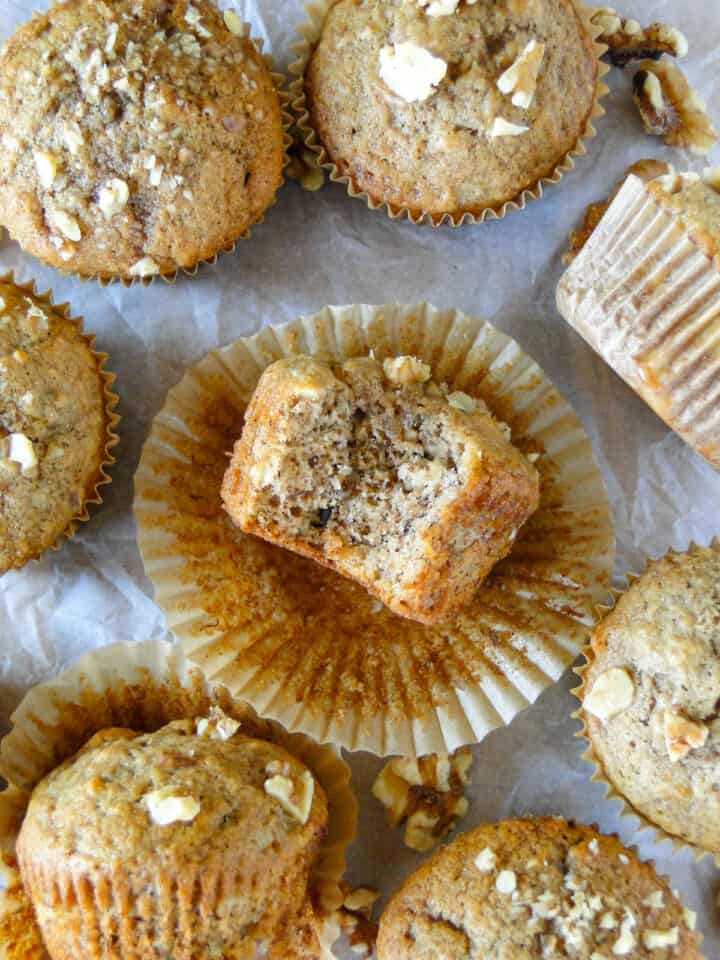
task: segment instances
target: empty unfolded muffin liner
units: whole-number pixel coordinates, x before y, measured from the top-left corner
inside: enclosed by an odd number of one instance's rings
[[[114,725],[148,732],[176,719],[204,716],[214,704],[242,721],[241,732],[279,744],[310,768],[326,792],[329,810],[328,832],[311,876],[311,895],[315,906],[319,935],[326,951],[334,932],[333,915],[344,899],[339,883],[345,869],[345,850],[356,834],[357,806],[350,785],[350,770],[334,748],[317,744],[301,734],[289,734],[277,723],[259,718],[251,708],[233,698],[226,689],[208,682],[174,645],[159,641],[114,644],[90,653],[59,676],[30,690],[11,718],[12,730],[0,743],[0,773],[10,784],[0,795],[0,958],[11,960],[47,960],[47,954],[19,876],[14,855],[15,842],[34,784],[77,750],[97,731]]]
[[[150,431],[134,481],[139,546],[158,601],[189,657],[212,678],[288,728],[355,750],[412,756],[451,751],[508,722],[558,679],[585,644],[596,604],[606,597],[613,563],[614,537],[606,493],[581,422],[534,361],[488,322],[426,305],[329,307],[280,327],[270,327],[209,354],[171,390]],[[541,478],[541,507],[520,533],[511,555],[500,563],[456,622],[430,627],[394,615],[357,584],[320,565],[236,530],[221,506],[220,486],[233,444],[241,431],[244,410],[264,368],[279,358],[304,352],[337,362],[373,351],[378,358],[412,353],[431,365],[434,380],[482,398],[498,418],[510,424],[514,444],[534,459]]]
[[[252,229],[262,224],[264,220],[264,213],[241,234],[211,257],[197,262],[193,266],[180,268],[169,274],[160,274],[134,278],[90,276],[76,273],[70,269],[55,268],[66,274],[77,277],[81,282],[97,282],[104,287],[119,282],[125,287],[136,285],[148,286],[156,279],[161,279],[167,283],[174,283],[180,273],[190,277],[195,276],[202,265],[214,265],[223,254],[234,253],[238,243],[251,238]],[[294,122],[290,112],[290,94],[285,89],[285,76],[274,69],[275,65],[272,55],[264,54],[263,58],[272,78],[280,99],[281,117],[284,147],[283,158],[283,172],[287,167],[290,161],[289,155],[292,139],[290,132]],[[262,53],[263,43],[262,38],[251,38],[251,25],[242,22],[242,37],[251,39],[258,51]],[[277,195],[282,187],[282,182],[268,210],[277,202]]]
[[[95,350],[95,335],[84,331],[83,317],[73,317],[69,303],[54,304],[51,291],[39,294],[33,281],[17,282],[12,272],[0,276],[0,282],[12,284],[25,293],[73,322],[92,351],[103,386],[105,421],[105,437],[104,452],[95,481],[86,492],[86,496],[77,513],[66,528],[50,547],[57,550],[64,540],[73,536],[79,524],[87,521],[90,515],[88,509],[92,505],[100,505],[103,501],[101,488],[110,484],[112,479],[108,471],[116,462],[112,451],[120,441],[117,430],[121,417],[115,412],[119,401],[118,395],[111,389],[116,379],[115,375],[106,369],[108,354]],[[34,559],[37,559],[46,551],[42,550]]]
[[[648,191],[640,178],[630,175],[584,247],[560,280],[557,292],[558,308],[567,321],[676,433],[714,466],[720,470],[720,351],[717,345],[720,334],[720,268],[693,240],[690,229],[658,203]]]
[[[572,719],[579,721],[582,726],[575,736],[585,741],[587,748],[581,758],[593,767],[591,781],[601,783],[605,788],[605,800],[617,800],[621,805],[621,817],[632,819],[635,824],[639,823],[642,830],[650,830],[655,844],[670,841],[674,851],[689,850],[697,862],[707,856],[714,858],[715,864],[720,868],[720,855],[691,843],[676,835],[670,833],[639,811],[620,791],[606,775],[602,761],[596,754],[590,738],[586,716],[582,706],[586,692],[586,684],[587,674],[596,656],[589,641],[582,651],[585,662],[573,670],[581,682],[571,691],[581,705],[572,715]],[[597,614],[598,622],[610,614],[619,600],[636,581],[644,574],[627,573],[625,589],[610,588],[611,603],[598,605]],[[720,539],[715,538],[710,545],[714,549],[720,551]],[[652,561],[648,557],[643,573],[646,572]],[[688,549],[692,549],[695,545],[691,543]],[[670,549],[669,553],[679,553]]]
[[[473,212],[433,214],[426,211],[415,212],[407,207],[373,199],[333,163],[312,123],[308,108],[304,83],[306,68],[322,32],[323,25],[328,12],[337,0],[315,0],[305,5],[307,19],[296,28],[301,38],[292,49],[298,58],[288,67],[292,79],[289,88],[295,123],[295,137],[304,159],[309,161],[314,155],[316,167],[326,170],[331,181],[344,184],[350,197],[363,200],[370,210],[384,209],[391,219],[406,218],[414,224],[447,225],[455,227],[463,225],[501,219],[511,210],[524,210],[529,200],[542,198],[545,188],[559,182],[567,172],[574,168],[576,158],[586,154],[585,142],[596,136],[594,121],[606,113],[599,101],[609,92],[603,79],[610,67],[600,59],[608,47],[597,40],[603,29],[591,21],[596,8],[588,8],[578,0],[573,0],[576,9],[593,44],[599,62],[594,104],[586,121],[585,128],[572,149],[559,160],[552,173],[539,179],[535,184],[520,191],[518,195],[497,207],[489,207],[478,213]],[[317,189],[317,183],[311,188]]]

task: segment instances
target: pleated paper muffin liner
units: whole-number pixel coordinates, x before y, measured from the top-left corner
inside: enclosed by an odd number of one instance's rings
[[[327,171],[331,181],[344,184],[350,197],[364,201],[370,210],[384,209],[390,219],[405,218],[415,224],[427,223],[434,227],[442,225],[458,226],[502,219],[512,210],[524,210],[529,200],[541,199],[546,187],[559,183],[565,174],[574,168],[576,158],[587,153],[586,142],[596,136],[594,121],[606,113],[599,101],[610,91],[602,79],[611,68],[601,59],[608,46],[598,41],[603,29],[591,21],[598,8],[589,8],[580,0],[572,0],[588,35],[592,39],[598,65],[594,104],[586,120],[584,128],[575,145],[559,160],[551,174],[541,177],[533,186],[524,188],[518,195],[496,207],[488,207],[479,213],[469,212],[434,214],[425,210],[417,213],[405,206],[373,199],[332,161],[311,121],[305,90],[305,72],[315,47],[321,35],[326,16],[336,0],[316,0],[305,5],[307,20],[296,27],[301,38],[292,48],[297,58],[289,67],[291,104],[296,126],[296,134],[300,139],[304,159],[314,155],[318,166]]]
[[[587,748],[581,758],[593,768],[590,782],[600,782],[605,788],[605,800],[618,800],[621,805],[620,816],[640,824],[639,829],[651,831],[653,841],[656,845],[666,841],[671,843],[674,852],[689,850],[696,862],[711,856],[720,869],[720,856],[667,831],[642,813],[626,798],[607,776],[602,761],[594,751],[583,706],[586,690],[587,674],[595,660],[595,654],[590,641],[581,651],[585,662],[573,670],[581,682],[571,691],[581,706],[571,714],[572,719],[579,721],[582,727],[574,736],[585,741]],[[619,599],[645,574],[653,562],[650,558],[646,558],[645,567],[642,573],[627,573],[625,589],[610,588],[611,598],[609,604],[599,604],[597,608],[597,619],[598,623],[606,618],[615,608]],[[715,538],[710,545],[714,550],[720,550],[720,538]],[[684,552],[670,549],[667,555],[672,555]],[[697,544],[691,543],[688,550],[695,548]]]
[[[78,750],[99,729],[116,726],[150,732],[176,719],[204,716],[213,704],[242,721],[242,733],[281,745],[311,769],[326,793],[329,811],[328,831],[310,879],[310,891],[317,914],[318,934],[322,936],[325,922],[332,931],[332,914],[344,901],[340,883],[345,867],[345,850],[356,834],[357,806],[350,785],[350,770],[333,747],[319,745],[301,734],[290,734],[277,723],[259,718],[252,708],[234,699],[225,688],[208,682],[197,668],[190,665],[177,646],[159,641],[114,644],[92,652],[56,678],[30,690],[11,718],[12,730],[0,743],[0,773],[10,784],[0,796],[0,958],[10,960],[47,960],[45,947],[21,883],[14,854],[16,840],[33,787],[50,771]]]
[[[112,479],[108,471],[117,462],[112,452],[119,442],[117,430],[121,417],[115,412],[120,399],[112,389],[116,379],[115,374],[106,369],[109,354],[95,350],[96,336],[84,331],[83,317],[73,317],[69,303],[54,304],[51,290],[40,294],[32,280],[21,283],[16,280],[13,273],[0,274],[0,283],[8,283],[74,324],[92,352],[103,387],[105,423],[105,440],[102,457],[95,480],[86,487],[84,500],[77,513],[66,528],[51,545],[42,549],[33,559],[37,560],[48,549],[58,550],[65,539],[71,538],[75,533],[79,524],[89,520],[88,506],[102,504],[103,500],[101,488],[112,483]],[[0,569],[0,574],[6,571]]]
[[[581,422],[534,361],[511,340],[484,321],[427,305],[329,307],[283,326],[269,328],[209,354],[171,390],[145,444],[134,483],[139,546],[158,601],[191,660],[263,714],[319,740],[383,755],[415,756],[452,751],[507,723],[561,676],[585,643],[596,603],[605,599],[613,564],[614,542],[610,511],[603,483]],[[496,415],[511,426],[514,445],[534,458],[541,477],[541,507],[519,534],[511,555],[500,563],[455,623],[427,627],[391,613],[357,584],[320,565],[236,530],[221,506],[220,487],[233,443],[241,432],[244,409],[265,367],[279,358],[305,352],[337,362],[372,351],[379,358],[413,353],[431,366],[435,380],[482,398]]]
[[[98,282],[103,288],[118,282],[127,288],[135,285],[150,286],[157,278],[171,285],[180,274],[190,277],[194,277],[202,265],[215,265],[223,255],[232,253],[237,249],[237,243],[251,239],[252,229],[264,223],[265,215],[277,202],[277,197],[285,181],[284,176],[272,201],[258,219],[248,226],[245,231],[219,250],[212,256],[198,261],[190,267],[180,267],[171,273],[129,278],[122,276],[112,276],[88,275],[74,272],[59,265],[53,265],[54,269],[65,275],[74,277],[83,282]],[[279,96],[284,149],[282,165],[283,175],[290,162],[290,150],[292,143],[291,130],[294,124],[290,108],[291,94],[285,89],[286,79],[284,74],[276,71],[273,57],[265,53],[262,58],[271,76]],[[243,21],[241,38],[250,40],[262,55],[263,39],[251,37],[251,25]]]
[[[676,433],[714,466],[720,470],[720,352],[717,347],[720,324],[720,269],[692,238],[691,230],[651,197],[641,179],[630,175],[584,247],[560,280],[557,292],[558,308],[567,321]]]

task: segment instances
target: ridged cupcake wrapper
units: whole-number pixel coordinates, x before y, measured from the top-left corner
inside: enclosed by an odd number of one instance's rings
[[[175,645],[159,641],[114,644],[90,653],[55,679],[31,689],[11,718],[12,730],[0,743],[0,773],[10,784],[0,795],[0,960],[48,960],[41,936],[19,879],[14,854],[15,842],[33,786],[101,729],[116,726],[152,731],[176,719],[205,715],[213,703],[242,720],[244,733],[279,744],[311,768],[327,795],[330,814],[328,832],[311,876],[310,889],[318,914],[318,927],[342,904],[343,896],[339,883],[345,870],[345,850],[356,834],[357,806],[351,789],[349,769],[333,747],[322,746],[300,734],[290,734],[277,723],[259,718],[251,708],[234,699],[225,688],[208,682]],[[109,878],[106,895],[121,897],[121,877],[114,886]],[[192,884],[193,878],[184,878],[178,889],[177,911],[182,909],[180,889]],[[208,864],[204,874],[211,872],[212,864]]]
[[[540,178],[533,187],[526,188],[517,196],[497,207],[488,207],[478,214],[469,212],[436,214],[424,211],[417,214],[407,207],[373,199],[355,183],[350,175],[342,174],[330,158],[310,118],[304,84],[306,68],[322,32],[323,25],[328,12],[337,0],[317,0],[304,6],[308,18],[296,28],[301,38],[291,49],[298,58],[288,67],[292,79],[289,88],[297,135],[307,151],[316,156],[318,166],[328,172],[331,181],[344,184],[350,197],[363,200],[370,210],[384,209],[390,219],[405,218],[415,224],[427,223],[434,227],[445,225],[456,227],[493,220],[503,219],[510,210],[524,210],[529,200],[542,199],[544,188],[560,182],[565,173],[574,168],[576,158],[586,154],[585,142],[596,136],[594,121],[606,113],[599,101],[610,91],[602,79],[611,68],[601,59],[608,46],[597,41],[603,30],[591,21],[598,8],[589,8],[579,0],[572,0],[588,34],[592,39],[598,62],[598,71],[594,104],[582,133],[573,147],[558,163],[550,175]]]
[[[174,283],[180,274],[193,278],[203,265],[215,265],[222,256],[235,252],[238,243],[251,239],[252,230],[264,222],[266,212],[277,203],[277,196],[285,182],[283,178],[271,204],[267,207],[265,212],[241,234],[211,257],[199,261],[189,268],[182,267],[169,274],[159,274],[129,279],[123,276],[105,277],[81,274],[54,264],[54,268],[64,275],[76,277],[82,283],[97,282],[104,288],[118,282],[127,288],[138,285],[149,286],[157,279],[169,284]],[[290,105],[291,101],[290,93],[285,89],[286,81],[285,75],[276,71],[273,56],[264,53],[263,58],[273,80],[280,99],[281,115],[284,148],[282,168],[284,172],[290,162],[290,150],[293,140],[291,133],[294,123]],[[258,50],[262,54],[263,38],[251,38],[251,26],[244,22],[242,38],[249,38]]]
[[[212,352],[172,389],[154,422],[135,477],[135,509],[140,550],[158,602],[189,657],[261,713],[319,740],[381,755],[419,756],[476,742],[523,710],[560,677],[586,642],[595,604],[605,598],[613,566],[614,540],[607,495],[581,422],[541,370],[516,344],[485,321],[425,305],[331,307]],[[222,508],[219,489],[233,443],[241,432],[243,412],[264,368],[281,357],[308,352],[337,362],[372,351],[379,357],[413,353],[431,365],[435,379],[483,398],[498,417],[511,425],[514,444],[527,453],[537,453],[542,493],[540,509],[521,532],[512,553],[497,567],[456,623],[431,628],[394,615],[356,584],[321,566],[237,531]]]
[[[0,283],[10,283],[39,302],[48,306],[76,325],[82,337],[88,345],[96,361],[98,371],[103,383],[105,423],[105,434],[104,455],[99,468],[97,477],[86,495],[79,511],[72,519],[69,525],[50,546],[32,559],[37,560],[45,553],[46,549],[59,549],[65,539],[71,538],[75,533],[79,524],[88,521],[90,516],[88,506],[102,504],[103,500],[101,488],[112,483],[112,479],[108,471],[117,462],[111,451],[120,443],[117,431],[121,417],[115,412],[119,401],[118,395],[111,389],[116,379],[115,374],[106,369],[108,354],[95,350],[96,335],[85,332],[83,318],[72,316],[69,303],[54,304],[51,291],[38,293],[34,281],[18,282],[13,273],[0,274]]]
[[[613,369],[637,392],[666,423],[715,467],[720,470],[720,268],[693,242],[689,230],[651,197],[641,179],[631,174],[581,252],[560,280],[557,293],[558,308],[567,321],[603,358],[609,358]]]
[[[651,831],[654,844],[670,841],[674,852],[689,850],[696,862],[706,857],[713,857],[716,866],[720,869],[720,855],[704,849],[668,832],[637,810],[606,776],[603,764],[594,751],[582,705],[586,691],[586,681],[587,673],[596,658],[590,641],[581,652],[585,662],[573,670],[581,682],[572,691],[573,696],[579,701],[580,707],[572,713],[571,718],[580,722],[582,727],[574,736],[585,741],[587,748],[581,758],[594,768],[590,782],[600,782],[606,789],[605,800],[617,800],[621,805],[620,816],[640,824],[639,829]],[[643,576],[653,561],[647,557],[644,572],[638,574],[630,572],[626,576],[626,585],[624,589],[610,588],[611,600],[609,604],[597,604],[597,622],[601,621],[611,613],[620,598],[627,592],[629,588]],[[710,545],[713,549],[720,550],[720,538],[714,538]],[[683,552],[670,549],[667,555]],[[691,542],[688,551],[697,545]]]

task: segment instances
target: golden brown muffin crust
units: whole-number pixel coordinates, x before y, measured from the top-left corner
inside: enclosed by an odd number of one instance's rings
[[[229,246],[263,215],[281,182],[283,136],[278,92],[260,54],[249,39],[233,34],[210,0],[67,0],[21,26],[0,54],[0,221],[26,250],[56,267],[82,275],[131,278],[187,268]]]
[[[305,75],[311,122],[332,162],[373,200],[408,208],[414,213],[476,213],[501,206],[552,173],[584,133],[595,100],[598,66],[592,42],[570,0],[481,0],[471,5],[463,1],[450,15],[432,16],[414,0],[336,0],[329,12]],[[410,41],[447,63],[447,74],[427,100],[409,103],[392,92],[380,77],[380,50]],[[497,81],[532,41],[545,46],[533,99],[528,109],[513,105],[511,96],[498,90]],[[530,129],[519,136],[490,136],[496,117]]]
[[[669,833],[720,854],[720,716],[720,543],[709,547],[694,547],[687,553],[673,553],[651,564],[645,574],[631,585],[608,616],[595,629],[592,641],[593,659],[586,676],[584,716],[593,750],[601,765],[604,777],[643,815]],[[623,677],[607,671],[622,670],[630,685],[603,721],[591,709],[597,710],[598,680],[616,690]]]
[[[75,321],[68,319],[62,312],[10,282],[0,280],[0,464],[0,571],[20,566],[52,545],[81,511],[101,477],[107,434],[105,384],[97,357]]]
[[[549,960],[568,956],[578,960],[613,960],[617,956],[630,956],[635,960],[701,960],[697,939],[690,928],[695,921],[649,864],[642,862],[614,837],[601,835],[592,828],[552,818],[529,818],[484,825],[461,836],[422,865],[392,898],[381,918],[378,945],[378,960]]]

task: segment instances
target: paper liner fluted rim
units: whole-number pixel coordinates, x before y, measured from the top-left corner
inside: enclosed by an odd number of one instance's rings
[[[465,744],[478,742],[492,730],[509,722],[561,676],[580,653],[593,622],[595,603],[606,596],[613,566],[614,538],[607,494],[587,436],[577,415],[536,363],[515,342],[488,323],[451,309],[439,310],[427,304],[356,305],[324,309],[281,326],[269,327],[207,355],[169,393],[152,426],[136,471],[134,508],[140,552],[158,603],[190,658],[262,714],[316,739],[381,756],[448,753]],[[256,640],[221,614],[207,612],[217,594],[214,543],[221,557],[232,547],[220,525],[219,483],[213,523],[191,519],[190,533],[175,534],[173,524],[187,519],[173,503],[185,480],[167,480],[164,471],[186,470],[190,447],[202,461],[226,453],[210,446],[231,441],[205,438],[195,415],[201,402],[218,409],[244,408],[264,367],[280,357],[305,352],[340,360],[372,351],[384,356],[413,352],[430,364],[439,380],[452,380],[459,390],[471,380],[489,403],[507,404],[523,445],[536,444],[546,457],[535,465],[547,473],[547,499],[536,514],[537,532],[519,536],[515,549],[496,571],[492,589],[486,585],[479,609],[447,639],[444,632],[414,634],[410,647],[408,620],[397,633],[382,611],[369,614],[368,624],[393,637],[397,666],[391,666],[379,647],[377,672],[372,675],[372,717],[363,698],[349,693],[357,677],[367,678],[365,662],[351,664],[308,634],[302,634],[303,659],[292,680],[304,686],[307,672],[324,671],[330,695],[313,685],[297,700],[291,683],[277,681],[273,656],[252,667],[242,658]],[[421,669],[422,648],[443,650],[443,668]],[[474,655],[471,674],[458,654],[471,643]],[[272,623],[266,628],[278,651],[287,649]],[[232,598],[231,617],[245,608]],[[264,664],[270,664],[271,680],[263,681]],[[422,688],[422,706],[410,698]],[[190,557],[200,568],[182,569]],[[171,529],[158,530],[167,517]],[[361,649],[350,642],[345,652]]]
[[[383,210],[391,220],[404,218],[416,225],[427,223],[434,227],[445,225],[453,227],[503,219],[510,211],[526,209],[528,201],[542,199],[545,188],[559,183],[565,174],[574,168],[576,158],[587,154],[586,142],[598,135],[593,122],[606,114],[600,101],[610,90],[603,80],[611,67],[601,59],[608,47],[598,39],[602,34],[602,28],[591,20],[599,8],[587,6],[582,0],[571,0],[593,47],[597,63],[597,73],[593,104],[586,118],[583,129],[574,145],[557,163],[551,173],[541,177],[531,186],[523,188],[516,196],[494,207],[488,207],[479,212],[465,211],[434,213],[427,211],[415,212],[409,207],[375,199],[355,183],[349,174],[341,173],[337,165],[332,161],[311,121],[305,90],[305,71],[323,27],[325,17],[336,0],[314,0],[305,4],[306,20],[296,26],[300,39],[290,47],[296,58],[287,68],[292,80],[288,88],[295,127],[301,144],[314,156],[316,165],[326,171],[331,181],[345,185],[350,198],[364,200],[369,210]]]
[[[241,38],[250,40],[259,52],[270,75],[279,98],[283,143],[281,179],[271,201],[256,219],[251,223],[238,235],[224,245],[211,256],[200,259],[190,266],[186,267],[179,266],[170,272],[131,278],[123,275],[85,274],[74,271],[69,267],[53,263],[51,267],[65,276],[73,277],[83,283],[97,283],[104,288],[118,283],[126,288],[140,285],[148,288],[156,279],[172,285],[181,274],[191,278],[196,276],[201,267],[214,265],[225,255],[234,253],[238,243],[251,239],[252,230],[264,222],[266,212],[276,205],[279,194],[286,181],[286,173],[290,160],[290,151],[293,141],[291,131],[295,122],[291,112],[291,96],[286,87],[286,76],[277,70],[273,56],[262,52],[264,38],[251,36],[251,25],[243,21]],[[14,239],[13,235],[6,224],[6,229],[10,237]]]
[[[95,361],[97,372],[102,384],[104,419],[104,443],[95,481],[90,488],[86,488],[83,501],[78,511],[71,519],[67,527],[49,544],[21,564],[0,570],[0,575],[12,569],[21,569],[26,563],[39,560],[47,550],[58,550],[64,541],[75,535],[79,524],[86,522],[90,519],[89,506],[96,506],[103,503],[101,488],[113,483],[109,471],[117,461],[112,452],[120,440],[117,430],[121,420],[116,410],[120,398],[112,389],[117,376],[106,368],[110,355],[95,350],[96,335],[85,330],[83,317],[73,315],[70,302],[54,303],[52,289],[39,293],[33,278],[23,282],[17,281],[12,271],[0,275],[0,282],[9,283],[38,302],[72,323],[90,350]]]
[[[591,639],[581,652],[584,662],[574,667],[573,672],[580,680],[570,691],[580,705],[571,715],[571,719],[581,723],[581,729],[574,734],[575,738],[584,741],[586,748],[581,756],[582,760],[593,768],[590,781],[602,784],[605,788],[605,801],[617,801],[621,804],[620,815],[623,819],[639,822],[641,831],[650,830],[654,844],[670,842],[674,854],[687,849],[697,863],[707,857],[712,858],[716,866],[720,869],[720,854],[703,848],[669,832],[642,813],[627,799],[605,774],[604,765],[594,750],[587,725],[583,704],[586,687],[587,674],[595,659]],[[597,605],[597,626],[616,609],[617,603],[648,571],[657,561],[647,555],[642,573],[626,572],[624,588],[610,588],[610,603]],[[682,554],[703,546],[691,540],[686,550],[669,549],[662,557]],[[720,551],[720,537],[714,537],[707,546]]]
[[[321,845],[321,853],[311,873],[310,889],[316,912],[318,940],[329,958],[328,945],[334,932],[333,918],[344,899],[341,880],[346,868],[345,851],[356,835],[358,805],[352,791],[350,769],[334,747],[317,743],[300,733],[289,733],[278,723],[260,717],[250,706],[232,696],[225,688],[208,680],[197,667],[190,663],[177,645],[159,640],[115,643],[88,653],[56,677],[30,689],[10,718],[11,730],[0,742],[0,774],[9,784],[0,794],[0,959],[5,960],[48,960],[22,888],[13,855],[15,839],[28,803],[32,786],[66,757],[71,755],[97,730],[112,725],[120,709],[107,694],[114,689],[136,692],[144,687],[151,696],[157,696],[163,685],[176,683],[178,692],[187,694],[187,702],[170,698],[170,704],[156,702],[158,716],[167,710],[158,727],[173,720],[197,715],[192,708],[204,699],[235,707],[252,727],[250,734],[282,746],[308,766],[326,791],[330,813],[327,835]],[[134,708],[138,727],[144,728],[147,707],[140,696],[130,700],[121,714],[122,726],[131,726]],[[4,953],[7,928],[26,934],[16,942],[35,946],[35,951]]]

